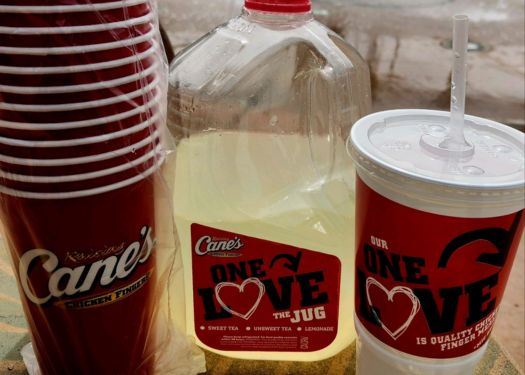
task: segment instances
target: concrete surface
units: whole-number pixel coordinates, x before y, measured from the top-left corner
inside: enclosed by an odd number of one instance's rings
[[[450,47],[452,28],[451,17],[455,14],[467,14],[470,18],[470,39],[473,49],[469,55],[468,64],[469,85],[467,95],[467,113],[493,119],[525,130],[525,62],[524,3],[520,0],[456,0],[452,1],[426,0],[395,1],[373,0],[374,6],[366,6],[370,1],[325,0],[316,2],[318,18],[345,37],[347,41],[354,45],[371,66],[375,109],[410,108],[448,109],[452,54]],[[379,5],[389,3],[399,6]],[[409,6],[416,3],[420,6]]]

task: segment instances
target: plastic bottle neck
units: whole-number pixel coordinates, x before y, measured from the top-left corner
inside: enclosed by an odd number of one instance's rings
[[[248,21],[275,27],[282,27],[291,28],[298,27],[314,19],[312,11],[287,13],[281,12],[272,12],[256,10],[244,7],[242,15]]]

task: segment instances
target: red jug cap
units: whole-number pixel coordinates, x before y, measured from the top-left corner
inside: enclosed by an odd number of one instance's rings
[[[311,11],[311,0],[245,0],[245,8],[252,10],[265,11],[269,12],[284,13],[296,13],[307,12]]]

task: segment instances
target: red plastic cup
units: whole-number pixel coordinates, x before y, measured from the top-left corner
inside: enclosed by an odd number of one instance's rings
[[[155,113],[150,117],[146,115],[140,118],[141,122],[129,127],[112,132],[102,133],[98,135],[90,137],[84,137],[67,140],[53,141],[27,141],[9,138],[0,138],[1,155],[20,158],[37,159],[65,159],[63,158],[91,156],[116,150],[129,146],[149,137],[157,131],[161,118],[160,113]]]
[[[120,77],[113,80],[103,81],[79,85],[62,86],[42,87],[28,86],[30,87],[12,86],[4,86],[0,85],[0,99],[4,108],[8,109],[17,105],[61,105],[75,103],[90,102],[117,97],[136,92],[138,90],[149,85],[157,79],[157,72],[161,64],[156,63],[152,63],[149,67],[130,76]],[[12,92],[4,92],[8,90]],[[16,91],[20,93],[12,93]]]
[[[35,185],[48,185],[52,187],[56,184],[60,184],[98,179],[128,171],[136,171],[149,162],[154,159],[162,162],[165,158],[166,151],[160,144],[140,156],[129,154],[129,159],[122,164],[106,169],[95,170],[91,172],[52,176],[44,175],[29,175],[9,173],[0,170],[0,180],[3,186],[9,186],[14,189],[30,191],[40,191],[34,188]],[[30,188],[13,185],[9,185],[13,183],[24,183],[31,184],[34,186]],[[68,190],[85,190],[85,187],[77,188]],[[102,181],[101,186],[107,185],[107,181]],[[139,173],[144,173],[144,169]],[[123,177],[122,181],[127,180]]]
[[[68,27],[84,25],[91,25],[124,21],[135,18],[141,17],[152,12],[148,2],[127,7],[123,1],[121,7],[113,9],[92,11],[74,12],[38,13],[23,12],[17,11],[20,7],[13,7],[13,12],[4,12],[0,13],[0,26],[29,28],[34,27]]]
[[[60,66],[36,66],[24,67],[0,65],[0,74],[24,76],[33,75],[38,76],[49,75],[79,73],[88,72],[120,67],[148,58],[151,58],[155,56],[160,56],[160,50],[156,45],[144,51],[124,58],[90,64],[83,64]],[[134,68],[129,74],[135,72]]]
[[[88,138],[95,137],[105,134],[110,134],[133,127],[159,114],[160,109],[158,106],[157,101],[153,99],[145,105],[123,113],[118,113],[112,116],[83,122],[69,123],[41,124],[22,124],[27,126],[34,125],[30,128],[21,129],[3,128],[4,125],[15,126],[22,123],[15,123],[9,124],[0,122],[0,144],[8,146],[16,145],[18,140],[26,141],[45,142],[57,142],[82,138]],[[55,147],[58,145],[54,144],[52,146],[46,145],[36,147]],[[42,124],[42,130],[37,129]]]
[[[163,156],[161,152],[156,152],[153,150],[143,156],[116,166],[111,168],[99,170],[89,173],[78,174],[66,176],[40,176],[36,177],[31,175],[16,175],[1,173],[0,181],[3,188],[36,193],[60,193],[82,191],[99,188],[119,183],[147,173],[158,164],[163,161]],[[43,183],[39,181],[53,180],[53,183]]]
[[[105,117],[87,119],[82,121],[70,122],[42,123],[29,123],[0,121],[0,137],[5,138],[17,139],[31,141],[57,141],[96,136],[105,133],[109,133],[131,127],[151,117],[160,111],[158,105],[159,101],[159,97],[153,97],[143,105],[134,107],[132,110],[118,113]]]
[[[143,35],[138,36],[121,40],[115,40],[111,42],[88,45],[61,47],[49,47],[49,46],[30,48],[24,48],[0,46],[0,65],[4,66],[23,67],[42,67],[65,66],[73,66],[85,64],[92,64],[111,61],[133,56],[145,51],[154,46],[155,29],[152,30]]]
[[[54,48],[61,47],[69,47],[107,43],[135,38],[145,34],[154,28],[152,21],[148,21],[140,24],[116,28],[93,32],[89,32],[46,34],[36,34],[32,35],[18,34],[0,34],[0,45],[4,47],[31,48],[44,47]]]
[[[155,242],[156,232],[155,206],[156,178],[154,173],[127,185],[101,193],[69,198],[67,194],[48,199],[24,198],[0,192],[0,214],[19,283],[23,306],[29,325],[36,356],[42,372],[49,375],[77,374],[81,375],[94,374],[108,375],[121,374],[152,373],[154,365],[155,336],[158,296]]]
[[[156,80],[136,91],[103,99],[83,102],[64,104],[46,105],[36,105],[0,103],[0,125],[2,121],[38,124],[43,123],[74,122],[106,117],[133,110],[135,108],[142,106],[156,97],[157,93],[158,80]]]
[[[39,159],[37,158],[33,159],[14,157],[6,155],[0,155],[0,171],[5,174],[16,174],[30,176],[52,176],[73,175],[94,172],[119,166],[133,161],[147,154],[158,147],[161,143],[161,131],[153,131],[151,135],[138,141],[117,149],[92,155],[80,156],[70,156],[66,158]]]
[[[36,87],[35,91],[44,92],[47,87],[68,86],[75,86],[89,84],[97,86],[103,86],[102,82],[126,78],[142,72],[146,70],[156,63],[158,65],[160,58],[154,54],[130,62],[125,65],[103,69],[95,69],[87,71],[71,73],[66,72],[54,74],[4,74],[0,73],[0,85],[13,87],[12,92],[23,92],[23,87]],[[73,87],[68,90],[81,91]]]

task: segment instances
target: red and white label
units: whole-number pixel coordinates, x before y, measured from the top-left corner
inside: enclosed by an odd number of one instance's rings
[[[198,337],[203,343],[215,349],[229,351],[287,351],[304,352],[320,350],[330,345],[337,335],[338,323],[341,262],[335,256],[220,230],[192,223],[192,257],[195,319],[195,330]]]
[[[438,215],[416,210],[396,203],[378,194],[357,178],[356,225],[356,313],[359,320],[372,335],[390,347],[409,354],[431,358],[452,358],[470,354],[479,348],[488,340],[520,240],[524,224],[523,211],[501,217],[485,218],[461,218]]]

